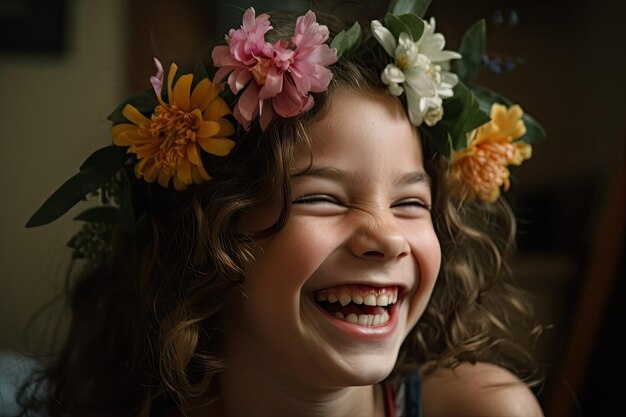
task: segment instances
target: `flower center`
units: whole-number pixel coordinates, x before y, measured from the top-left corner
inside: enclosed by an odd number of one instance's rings
[[[396,55],[396,59],[395,60],[396,66],[400,68],[403,72],[409,68],[409,59],[407,54],[405,53],[401,53]]]
[[[173,175],[181,164],[181,162],[187,160],[186,150],[188,145],[196,142],[196,132],[199,126],[198,115],[181,110],[176,105],[164,106],[159,104],[156,108],[153,114],[149,125],[141,127],[145,134],[155,138],[159,148],[154,157],[156,163],[167,175]]]
[[[270,69],[271,64],[271,60],[262,56],[258,61],[256,65],[250,69],[255,80],[258,85],[264,85],[266,81],[267,75]]]

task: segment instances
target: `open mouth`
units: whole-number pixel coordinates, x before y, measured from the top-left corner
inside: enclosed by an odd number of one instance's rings
[[[315,301],[319,306],[339,319],[354,324],[371,327],[385,325],[390,319],[390,313],[393,306],[398,300],[398,286],[386,287],[375,287],[363,285],[347,285],[328,288],[320,290],[315,293]]]

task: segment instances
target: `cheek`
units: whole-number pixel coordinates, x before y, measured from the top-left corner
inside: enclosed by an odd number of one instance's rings
[[[262,296],[275,296],[279,294],[283,297],[299,297],[300,290],[325,259],[329,251],[330,240],[327,234],[320,234],[318,226],[304,222],[290,220],[283,230],[277,234],[261,242],[255,252],[255,261],[249,266],[244,287],[255,294]]]
[[[432,289],[435,283],[441,267],[441,258],[442,260],[441,247],[438,238],[434,230],[432,230],[429,237],[422,242],[419,252],[420,269],[421,281]]]
[[[283,345],[298,340],[297,336],[299,332],[302,296],[307,294],[304,287],[326,257],[325,254],[328,249],[328,243],[324,243],[323,234],[314,233],[314,228],[304,222],[295,222],[291,220],[278,234],[260,242],[254,251],[255,259],[247,268],[241,290],[236,293],[231,300],[228,319],[230,329],[238,329],[238,332],[267,347],[280,340]]]
[[[415,325],[423,313],[429,301],[439,273],[441,265],[441,248],[436,234],[433,229],[431,232],[422,235],[413,242],[412,249],[413,254],[417,267],[418,279],[417,286],[410,302],[409,319],[411,326]]]

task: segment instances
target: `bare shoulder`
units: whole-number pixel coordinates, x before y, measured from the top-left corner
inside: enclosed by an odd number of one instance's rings
[[[465,416],[479,416],[542,417],[543,413],[537,399],[527,386],[514,375],[507,370],[496,365],[485,363],[478,363],[474,365],[465,362],[454,369],[440,368],[422,378],[422,396],[424,417]]]

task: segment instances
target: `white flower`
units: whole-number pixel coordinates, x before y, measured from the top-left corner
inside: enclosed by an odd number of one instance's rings
[[[398,84],[404,83],[406,79],[404,72],[397,67],[393,64],[388,64],[381,74],[382,81],[387,85],[390,93],[395,96],[400,96],[405,90]]]
[[[426,113],[424,117],[424,122],[429,126],[433,126],[442,119],[443,115],[443,109],[442,105],[437,107],[431,107]]]
[[[458,77],[447,70],[449,66],[449,60],[461,58],[460,54],[456,52],[443,50],[445,43],[443,35],[434,32],[435,28],[435,21],[433,17],[429,22],[424,21],[424,30],[420,39],[414,42],[408,33],[402,32],[397,41],[391,32],[377,20],[372,21],[371,26],[372,34],[394,60],[382,72],[381,79],[392,95],[398,96],[406,92],[409,118],[416,127],[424,122],[429,126],[436,124],[443,116],[442,99],[452,97],[453,93],[453,88],[458,82]]]

